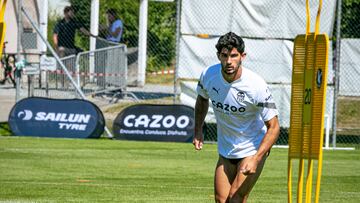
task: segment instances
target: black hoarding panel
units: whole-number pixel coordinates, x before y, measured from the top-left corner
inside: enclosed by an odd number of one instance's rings
[[[30,97],[22,100],[16,103],[16,104],[12,109],[9,116],[9,124],[13,133],[18,136],[28,136],[51,137],[76,138],[99,138],[104,131],[105,121],[102,113],[98,107],[89,101],[77,99],[52,99],[36,97]]]
[[[131,106],[123,110],[116,118],[113,125],[113,132],[116,138],[132,140],[163,141],[186,142],[191,142],[194,132],[194,109],[188,106],[182,105],[153,105],[142,104]]]

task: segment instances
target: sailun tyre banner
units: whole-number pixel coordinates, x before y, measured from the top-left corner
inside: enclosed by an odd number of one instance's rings
[[[98,107],[89,101],[77,99],[52,99],[37,97],[30,97],[22,100],[16,103],[12,109],[9,116],[9,125],[14,135],[19,136],[53,137],[64,138],[99,138],[104,131],[105,121],[102,113]]]
[[[155,141],[187,142],[191,142],[194,132],[194,109],[191,107],[183,105],[158,105],[141,104],[137,105],[131,106],[119,113],[113,124],[113,131],[115,138],[120,139],[132,140]]]

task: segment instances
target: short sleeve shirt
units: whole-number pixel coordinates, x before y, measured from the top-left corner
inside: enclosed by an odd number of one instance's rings
[[[82,27],[83,27],[80,23],[74,20],[71,20],[67,22],[66,23],[65,19],[61,19],[56,25],[55,24],[54,31],[52,31],[58,35],[58,44],[59,48],[60,46],[68,48],[75,48],[75,34],[76,30],[81,28]]]
[[[119,34],[115,37],[110,35],[107,36],[107,40],[110,41],[119,43],[121,39],[123,30],[123,22],[119,19],[117,20],[116,20],[111,24],[110,28],[109,28],[111,32],[115,32],[116,30],[116,29],[120,28],[121,30]]]
[[[255,73],[242,66],[242,75],[238,80],[228,83],[223,77],[221,73],[221,64],[216,64],[205,69],[202,73],[197,88],[197,93],[206,99],[210,99],[210,104],[213,108],[217,124],[217,128],[218,148],[219,154],[227,158],[241,158],[253,155],[256,153],[263,138],[267,130],[266,126],[264,122],[268,121],[279,114],[277,110],[271,93],[265,81]]]

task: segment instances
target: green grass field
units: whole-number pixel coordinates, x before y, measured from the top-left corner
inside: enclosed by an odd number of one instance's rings
[[[138,142],[100,139],[61,139],[0,136],[0,202],[213,202],[213,173],[215,164],[217,160],[216,144],[206,144],[201,152],[195,152],[191,143]],[[320,202],[360,202],[359,150],[354,151],[324,151],[323,171]],[[249,202],[287,202],[287,149],[273,148],[264,170],[250,197]]]

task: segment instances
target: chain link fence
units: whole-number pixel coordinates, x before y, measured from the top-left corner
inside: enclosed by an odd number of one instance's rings
[[[258,3],[232,0],[216,1],[201,0],[197,1],[184,0],[168,1],[148,1],[146,55],[146,82],[144,87],[137,86],[142,73],[139,69],[139,40],[141,33],[140,23],[141,19],[140,5],[142,1],[124,0],[99,0],[98,15],[98,27],[92,27],[92,1],[62,0],[55,5],[53,1],[49,1],[46,32],[49,43],[56,49],[71,72],[80,74],[72,79],[78,81],[76,77],[85,78],[79,83],[82,88],[90,86],[86,81],[93,81],[96,85],[107,88],[106,81],[112,83],[126,80],[126,90],[139,100],[145,100],[150,103],[161,103],[163,97],[179,96],[169,103],[183,103],[193,107],[196,95],[195,87],[202,69],[217,62],[215,44],[219,36],[229,31],[233,31],[243,36],[246,46],[247,58],[243,64],[261,75],[268,83],[276,101],[280,114],[281,134],[277,144],[287,145],[290,111],[293,38],[297,35],[305,32],[305,1],[286,2],[275,0]],[[336,55],[337,32],[336,19],[336,1],[323,2],[320,33],[328,33],[330,40],[328,86],[326,102],[326,122],[331,122],[335,115],[337,120],[337,135],[328,139],[334,146],[359,147],[360,124],[356,116],[360,108],[359,69],[359,27],[360,21],[359,2],[354,0],[342,0],[341,23],[341,38],[340,55]],[[105,78],[99,75],[95,79],[85,69],[90,68],[90,56],[94,50],[119,45],[126,45],[127,67],[126,74],[119,78]],[[23,57],[31,63],[40,65],[40,55],[52,56],[49,49],[45,49],[41,39],[27,20],[23,18],[23,28],[21,39]],[[61,90],[71,81],[63,75],[51,73],[41,74],[34,79],[23,77],[24,87],[32,85],[37,89],[44,91],[38,94],[51,97],[61,95]],[[74,50],[60,50],[54,39],[54,34],[63,34],[57,26],[59,22],[64,22],[64,7],[72,5],[73,13],[71,27],[75,30],[74,38],[72,32],[66,32],[62,44],[72,44]],[[122,22],[122,34],[120,42],[107,41],[109,18],[107,14],[110,8]],[[36,26],[43,27],[42,18],[33,1],[19,1],[31,14]],[[211,142],[216,141],[216,126],[210,111],[205,130],[205,139]],[[95,67],[107,67],[118,58],[100,52]],[[164,77],[164,73],[170,73],[173,85],[148,85],[150,79]],[[318,1],[310,1],[312,31],[314,27]],[[76,57],[81,57],[81,69],[71,69],[77,66]],[[22,97],[35,95],[31,91],[22,90]],[[336,90],[336,79],[339,79],[338,98],[333,95]],[[114,74],[104,71],[100,72],[104,74]],[[52,86],[45,81],[53,81]],[[88,34],[97,35],[96,39]],[[339,69],[338,78],[334,77]],[[256,24],[249,23],[256,19]],[[71,95],[65,92],[64,97]],[[161,79],[155,83],[162,83]]]
[[[305,1],[298,1],[290,3],[276,0],[256,3],[252,2],[227,0],[223,2],[212,1],[210,7],[208,1],[194,1],[182,0],[181,5],[181,20],[179,45],[180,49],[177,72],[179,78],[183,79],[181,92],[187,92],[186,95],[195,95],[196,81],[192,83],[187,80],[197,80],[203,68],[218,62],[216,56],[215,45],[219,36],[229,31],[233,31],[240,34],[244,39],[246,47],[247,57],[243,65],[253,70],[263,77],[269,85],[280,113],[281,134],[276,144],[287,145],[290,113],[291,84],[293,39],[299,34],[305,33],[306,22],[305,13]],[[327,33],[331,41],[329,49],[329,72],[327,78],[328,84],[327,91],[325,117],[326,134],[324,137],[326,146],[332,145],[338,147],[359,147],[360,122],[356,119],[350,119],[355,115],[359,115],[359,97],[358,80],[355,79],[359,72],[359,66],[358,57],[360,53],[355,39],[346,39],[343,31],[341,37],[341,58],[335,54],[336,48],[337,30],[335,26],[336,22],[336,1],[323,2],[322,8],[320,33]],[[355,25],[359,24],[358,8],[358,1],[342,1],[342,13],[341,30],[348,29],[350,25]],[[211,115],[205,129],[206,139],[210,141],[216,141],[216,124]],[[315,21],[318,5],[318,1],[310,1],[310,25],[312,33],[315,28]],[[335,74],[336,68],[340,69],[339,75],[340,79],[340,92],[335,85]],[[333,136],[331,123],[335,116],[337,120],[337,135]],[[353,26],[354,30],[344,32],[354,37],[357,26]],[[339,91],[340,97],[334,97],[334,91]],[[188,96],[183,99],[189,101]],[[347,68],[350,64],[353,68]]]
[[[336,137],[333,137],[333,145],[340,146],[354,146],[355,143],[358,148],[360,141],[360,122],[357,118],[359,117],[360,101],[360,84],[358,79],[360,76],[360,33],[359,35],[360,27],[360,1],[354,0],[342,0],[341,6],[338,8],[342,14],[338,16],[335,26],[337,32],[337,36],[340,40],[335,45],[334,50],[339,49],[340,51],[334,59],[335,64],[339,64],[338,69],[338,77],[334,79],[337,80],[339,85],[338,89],[337,108],[333,111],[336,111],[336,130]]]

